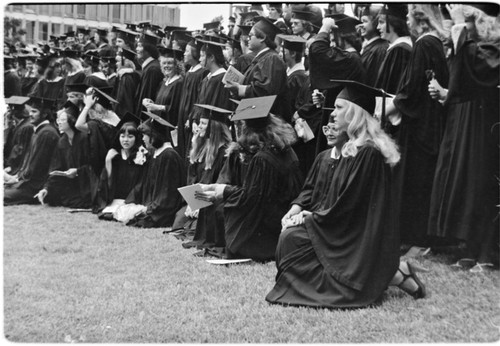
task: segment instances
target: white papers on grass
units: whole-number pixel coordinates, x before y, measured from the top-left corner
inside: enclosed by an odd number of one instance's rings
[[[229,84],[227,82],[229,81],[239,83],[237,84],[242,84],[242,83],[244,79],[244,75],[235,68],[233,66],[229,66],[229,67],[224,76],[221,82],[225,84],[225,85]]]
[[[205,261],[208,262],[208,263],[218,265],[234,264],[241,263],[249,262],[252,260],[249,258],[245,259],[209,259]]]
[[[212,205],[212,202],[203,201],[195,198],[195,192],[203,192],[203,191],[200,184],[192,184],[194,185],[189,185],[184,187],[178,188],[178,190],[181,194],[191,209],[193,211]]]

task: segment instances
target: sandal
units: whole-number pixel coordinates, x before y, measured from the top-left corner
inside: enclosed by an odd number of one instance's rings
[[[426,296],[426,292],[424,284],[422,283],[416,275],[413,267],[410,263],[406,262],[409,273],[409,274],[404,273],[399,267],[398,270],[400,272],[403,277],[403,279],[400,284],[397,285],[398,287],[413,297],[414,299],[418,299],[423,298]],[[404,283],[409,279],[413,279],[416,284],[419,287],[414,291],[410,291],[408,288],[404,287]]]

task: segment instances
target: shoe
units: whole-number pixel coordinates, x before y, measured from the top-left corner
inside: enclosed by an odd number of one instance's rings
[[[398,271],[402,274],[403,278],[402,282],[398,285],[398,287],[410,295],[415,299],[418,299],[423,298],[426,296],[426,292],[424,284],[418,278],[415,273],[415,269],[413,267],[410,263],[406,262],[408,268],[409,274],[404,273],[399,267]],[[413,279],[416,284],[417,284],[418,288],[414,291],[410,291],[408,288],[404,287],[404,283],[409,279]]]

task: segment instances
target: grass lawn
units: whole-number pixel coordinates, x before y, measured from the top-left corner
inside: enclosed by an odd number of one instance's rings
[[[450,255],[431,255],[411,260],[431,269],[429,273],[419,274],[427,286],[428,298],[416,301],[397,288],[388,288],[379,306],[349,311],[284,307],[270,305],[263,299],[273,285],[276,271],[274,262],[265,264],[256,263],[222,266],[207,264],[204,259],[192,256],[196,249],[185,250],[174,236],[162,234],[163,229],[135,229],[113,222],[99,221],[96,216],[88,213],[68,214],[67,209],[38,206],[4,207],[4,335],[7,340],[16,342],[193,343],[344,343],[469,342],[492,342],[499,339],[500,309],[499,271],[492,271],[474,274],[464,271],[454,271],[448,265],[453,261]]]

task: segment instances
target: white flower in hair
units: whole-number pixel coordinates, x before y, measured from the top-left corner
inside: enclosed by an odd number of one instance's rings
[[[138,150],[136,154],[136,156],[134,160],[134,163],[138,165],[142,165],[146,162],[147,158],[148,150],[141,145]]]

